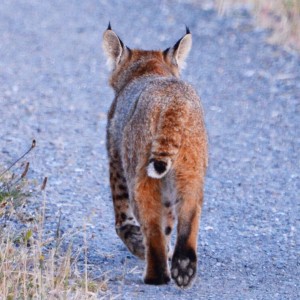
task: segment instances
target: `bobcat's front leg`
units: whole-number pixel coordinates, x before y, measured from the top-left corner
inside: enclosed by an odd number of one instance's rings
[[[167,247],[164,232],[161,227],[162,221],[162,207],[160,191],[160,181],[150,178],[146,176],[142,178],[139,178],[136,183],[135,194],[135,200],[139,213],[139,217],[145,239],[146,253],[146,268],[144,278],[144,283],[159,285],[168,283],[170,279],[167,260]]]
[[[140,227],[135,218],[129,201],[128,189],[125,177],[124,177],[122,165],[119,159],[115,155],[115,159],[110,161],[110,182],[111,188],[114,207],[115,217],[115,225],[116,231],[118,235],[130,251],[133,254],[142,259],[144,259],[145,255],[145,250],[143,242],[143,236]]]

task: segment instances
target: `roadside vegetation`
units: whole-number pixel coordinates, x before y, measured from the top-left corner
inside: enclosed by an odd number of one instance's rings
[[[258,21],[259,25],[272,30],[269,40],[270,43],[282,44],[292,49],[300,50],[300,0],[216,0],[217,6],[221,15],[231,10],[235,5],[246,4],[250,6]]]
[[[74,253],[72,246],[72,237],[68,233],[60,235],[60,219],[55,232],[48,237],[44,233],[44,225],[46,200],[47,178],[44,178],[43,182],[39,184],[27,178],[29,167],[29,162],[23,162],[27,155],[34,150],[36,144],[33,140],[31,147],[18,159],[7,168],[0,170],[0,299],[6,300],[19,299],[100,299],[107,296],[108,285],[106,279],[96,280],[91,280],[88,273],[87,262],[87,249],[86,245]],[[28,201],[39,201],[34,212],[29,213],[27,207]],[[79,272],[78,261],[79,255],[84,255],[84,265]],[[66,238],[69,242],[68,247],[63,243]],[[83,236],[85,230],[83,225]]]

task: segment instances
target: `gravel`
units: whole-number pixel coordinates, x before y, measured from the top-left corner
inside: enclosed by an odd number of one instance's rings
[[[58,220],[59,209],[62,213],[62,231],[87,226],[89,252],[88,261],[92,276],[96,278],[105,275],[109,280],[109,295],[120,295],[120,299],[300,299],[300,249],[299,153],[300,145],[300,59],[299,54],[288,51],[281,47],[266,44],[267,31],[257,28],[247,10],[241,8],[222,18],[208,5],[202,7],[194,1],[78,1],[66,1],[2,0],[0,14],[0,113],[1,117],[0,136],[1,140],[0,161],[5,164],[14,159],[29,147],[33,138],[37,139],[37,147],[30,157],[31,165],[30,177],[41,180],[48,175],[46,225],[48,231],[53,231]],[[184,24],[188,24],[193,35],[193,48],[182,77],[195,86],[202,98],[209,136],[210,164],[206,180],[204,207],[199,238],[198,277],[192,289],[181,291],[173,283],[160,287],[144,285],[141,279],[144,263],[130,255],[115,233],[112,205],[109,189],[105,136],[106,115],[114,94],[107,84],[109,74],[101,47],[101,37],[110,19],[113,28],[129,47],[164,49],[174,44],[185,32]],[[83,245],[80,235],[76,240],[75,247]]]

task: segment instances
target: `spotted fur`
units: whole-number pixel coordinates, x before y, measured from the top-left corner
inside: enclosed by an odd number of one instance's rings
[[[146,259],[144,282],[150,284],[164,284],[169,282],[171,276],[179,287],[188,287],[195,277],[197,265],[197,243],[198,225],[202,207],[204,178],[207,165],[207,141],[200,100],[194,89],[188,84],[179,79],[179,73],[191,48],[192,38],[189,30],[174,46],[162,51],[132,50],[125,46],[109,25],[103,36],[103,45],[112,69],[110,83],[116,93],[108,115],[107,136],[107,148],[110,165],[110,182],[115,214],[115,224],[117,233],[131,252],[138,257]],[[177,219],[177,239],[173,255],[169,245],[171,233]],[[171,270],[169,269],[168,256],[171,257]]]

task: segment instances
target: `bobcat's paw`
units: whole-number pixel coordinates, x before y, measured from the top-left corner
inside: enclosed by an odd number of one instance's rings
[[[197,268],[197,260],[192,258],[187,257],[189,256],[177,255],[175,254],[172,259],[172,263],[171,272],[172,277],[180,288],[185,288],[191,285],[195,277]]]
[[[145,247],[143,243],[143,235],[141,231],[140,226],[127,224],[119,228],[116,228],[117,233],[127,247],[130,251],[133,254],[141,259],[145,259]]]

